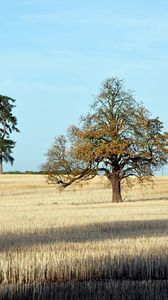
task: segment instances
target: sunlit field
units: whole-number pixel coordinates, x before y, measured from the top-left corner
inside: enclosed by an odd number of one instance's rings
[[[9,175],[5,174],[0,176],[0,299],[168,299],[168,177],[154,177],[154,183],[147,183],[141,187],[138,183],[130,191],[128,188],[124,190],[123,195],[124,203],[111,204],[111,190],[103,177],[98,177],[82,186],[69,188],[65,191],[60,193],[55,186],[47,184],[44,175]]]

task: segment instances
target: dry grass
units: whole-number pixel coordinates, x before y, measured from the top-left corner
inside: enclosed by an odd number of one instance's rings
[[[108,183],[102,178],[96,178],[91,182],[75,191],[71,188],[61,194],[51,185],[47,185],[43,176],[37,175],[2,175],[0,179],[0,276],[2,299],[80,299],[119,299],[156,299],[167,299],[165,296],[168,291],[168,221],[168,177],[155,177],[155,186],[149,185],[141,187],[137,184],[131,191],[122,193],[126,202],[119,204],[111,204],[111,190],[106,188]]]

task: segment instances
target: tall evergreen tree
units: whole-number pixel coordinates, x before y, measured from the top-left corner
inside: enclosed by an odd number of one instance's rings
[[[0,95],[0,173],[3,173],[3,161],[13,164],[14,160],[12,153],[15,143],[11,137],[12,132],[19,132],[19,130],[17,127],[17,118],[13,115],[12,111],[15,106],[15,100],[7,96]]]

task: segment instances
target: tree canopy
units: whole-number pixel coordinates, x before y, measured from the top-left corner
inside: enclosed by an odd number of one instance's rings
[[[80,122],[80,126],[70,126],[67,137],[62,135],[56,138],[54,143],[49,150],[47,154],[47,161],[45,165],[45,169],[48,174],[48,178],[49,182],[56,183],[64,188],[73,183],[92,178],[99,173],[104,174],[109,180],[111,184],[113,192],[112,202],[122,202],[121,191],[121,181],[131,176],[136,176],[142,180],[146,177],[152,176],[155,171],[167,163],[168,159],[168,132],[163,132],[163,124],[158,117],[153,118],[149,112],[142,103],[138,103],[130,90],[125,90],[123,81],[116,78],[112,78],[103,82],[102,86],[99,93],[95,98],[90,111],[86,116],[82,116]]]
[[[12,163],[13,165],[14,159],[12,153],[12,151],[15,145],[15,143],[11,137],[12,132],[19,132],[19,130],[17,127],[17,118],[13,115],[12,111],[15,106],[15,100],[11,98],[6,96],[0,95],[0,173],[3,173],[3,167],[2,165],[3,161]]]

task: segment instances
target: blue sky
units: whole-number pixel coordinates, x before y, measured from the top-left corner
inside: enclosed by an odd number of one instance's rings
[[[0,50],[0,94],[7,95],[16,99],[16,107],[14,112],[18,119],[18,123],[21,133],[13,136],[17,143],[14,152],[15,162],[13,167],[7,165],[5,170],[37,170],[45,160],[44,154],[53,142],[55,136],[65,132],[67,127],[71,124],[77,124],[81,114],[88,112],[92,99],[92,95],[97,95],[102,81],[107,78],[117,76],[125,81],[125,87],[134,90],[137,101],[142,101],[154,116],[159,116],[165,125],[165,129],[168,130],[168,97],[167,93],[168,77],[168,0],[143,0],[139,1],[131,0],[103,0],[82,1],[76,0],[7,0],[1,2],[0,17],[0,35],[1,39]]]

